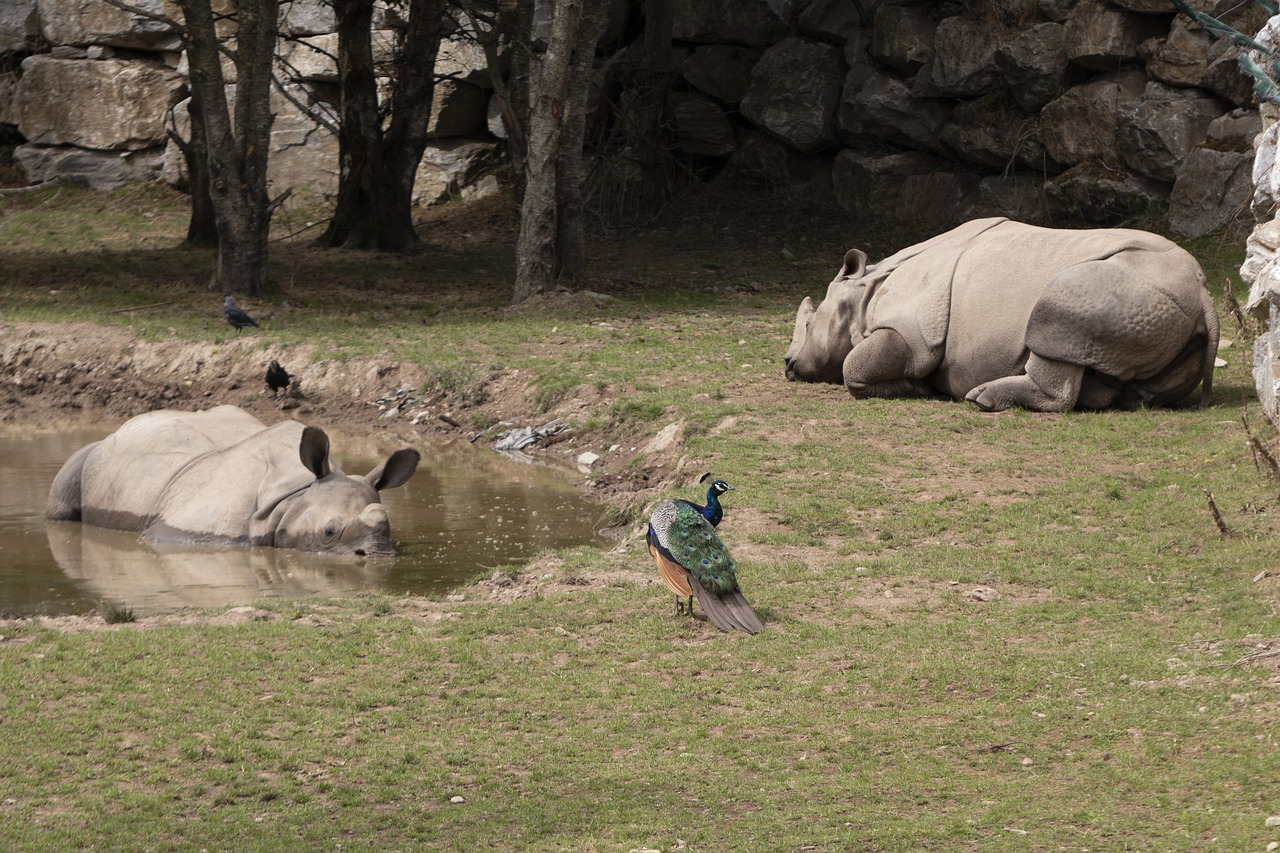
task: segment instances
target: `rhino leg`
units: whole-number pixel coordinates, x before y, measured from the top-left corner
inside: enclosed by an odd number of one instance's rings
[[[877,330],[853,347],[843,364],[843,376],[846,387],[855,398],[878,397],[921,397],[932,396],[936,393],[924,380],[908,376],[917,360],[906,342],[897,331],[885,328]]]
[[[1002,378],[976,386],[966,394],[966,399],[989,411],[1000,411],[1016,406],[1031,410],[1049,412],[1065,412],[1075,408],[1083,382],[1084,366],[1046,359],[1032,352],[1027,362],[1026,373]]]

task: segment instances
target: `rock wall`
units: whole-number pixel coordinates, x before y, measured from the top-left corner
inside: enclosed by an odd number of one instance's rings
[[[1137,210],[1167,205],[1171,230],[1194,237],[1221,228],[1245,207],[1251,191],[1252,141],[1262,126],[1230,41],[1218,41],[1162,0],[734,0],[675,0],[674,32],[678,74],[669,112],[679,151],[701,175],[754,176],[771,183],[801,181],[829,191],[853,217],[940,225],[990,213],[1046,222],[1071,218],[1104,223]],[[14,124],[24,140],[16,156],[33,182],[62,174],[102,188],[158,177],[181,183],[180,161],[164,134],[166,124],[183,127],[183,60],[172,32],[97,0],[5,0],[0,15],[0,44],[27,55],[16,83],[0,84],[0,123]],[[310,113],[332,115],[335,79],[332,11],[320,0],[296,0],[284,12],[280,72],[287,92],[277,96],[271,165],[272,188],[332,194],[337,180],[336,141]],[[501,151],[480,52],[459,34],[444,43],[438,69],[452,75],[439,86],[432,124],[435,139],[420,174],[418,199],[426,204],[464,190]],[[611,0],[611,18],[600,48],[621,67],[644,26],[638,0]],[[1257,5],[1226,0],[1198,0],[1199,8],[1247,33],[1258,29]],[[142,0],[173,16],[168,0]],[[390,45],[390,32],[379,29],[379,43]]]
[[[1280,153],[1280,106],[1264,102],[1260,111],[1265,129],[1257,140],[1252,170],[1254,189],[1251,208],[1256,224],[1247,241],[1246,257],[1239,273],[1250,289],[1244,310],[1264,323],[1265,331],[1255,340],[1253,368],[1255,384],[1264,412],[1274,424],[1280,425],[1280,174],[1276,167]],[[1256,36],[1257,41],[1268,46],[1280,46],[1280,15],[1270,19]],[[1271,63],[1260,63],[1264,68]]]

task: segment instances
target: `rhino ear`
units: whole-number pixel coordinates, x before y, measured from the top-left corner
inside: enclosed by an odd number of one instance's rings
[[[865,252],[855,248],[848,251],[845,256],[841,276],[847,278],[855,278],[860,277],[865,273],[868,257]]]
[[[327,434],[320,428],[307,425],[304,429],[300,442],[299,452],[302,464],[315,475],[318,480],[326,476],[331,472],[329,460],[329,452],[330,444]]]
[[[408,481],[415,471],[421,457],[417,450],[407,448],[396,451],[382,464],[378,466],[366,475],[366,479],[375,490],[380,491],[401,486]]]

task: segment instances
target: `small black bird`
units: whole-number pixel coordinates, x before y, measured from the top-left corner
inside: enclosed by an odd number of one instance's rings
[[[227,295],[224,300],[222,312],[225,320],[236,329],[238,334],[243,327],[250,326],[261,328],[248,314],[237,306],[232,295]]]
[[[287,389],[291,382],[293,377],[280,365],[278,361],[273,359],[270,363],[266,373],[266,385],[272,390],[274,395],[278,396],[279,391],[283,389]]]

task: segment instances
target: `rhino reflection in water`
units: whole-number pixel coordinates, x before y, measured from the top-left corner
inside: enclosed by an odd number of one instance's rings
[[[62,466],[51,487],[46,513],[50,520],[80,520],[91,525],[138,532],[151,541],[251,545],[325,552],[347,556],[394,556],[388,516],[377,492],[404,484],[415,471],[421,456],[415,449],[399,449],[365,477],[348,476],[331,464],[328,438],[322,429],[287,421],[268,427],[240,408],[223,406],[204,412],[156,411],[133,418],[108,437],[81,448]]]
[[[80,524],[52,523],[45,526],[50,553],[65,576],[76,581],[95,599],[119,602],[152,614],[189,607],[204,609],[246,604],[268,598],[332,598],[384,587],[393,566],[390,560],[352,560],[337,556],[328,557],[289,549],[239,547],[231,548],[140,540],[136,533]]]
[[[1060,230],[993,218],[972,221],[869,266],[863,252],[851,249],[820,306],[806,297],[800,307],[791,344],[784,358],[788,380],[843,383],[854,397],[949,395],[993,411],[1016,406],[1039,411],[1173,405],[1201,386],[1200,405],[1209,403],[1220,324],[1197,260],[1174,243],[1157,235],[1129,229]]]

